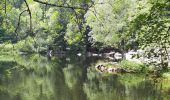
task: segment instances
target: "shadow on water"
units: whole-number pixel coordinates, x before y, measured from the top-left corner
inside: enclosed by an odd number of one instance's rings
[[[157,82],[147,78],[143,75],[126,74],[122,75],[103,75],[97,72],[94,67],[97,62],[100,59],[96,57],[84,57],[70,56],[54,57],[50,58],[36,54],[35,55],[23,56],[16,55],[14,56],[9,56],[0,57],[0,100],[168,100],[170,97],[170,80],[164,80]]]

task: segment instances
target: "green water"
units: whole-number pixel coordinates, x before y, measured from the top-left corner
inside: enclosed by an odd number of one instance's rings
[[[69,56],[58,57],[54,57],[50,58],[44,56],[38,55],[24,56],[20,56],[16,55],[10,56],[1,55],[0,58],[0,100],[170,100],[170,81],[166,79],[159,79],[157,80],[149,78],[144,75],[125,74],[123,75],[102,75],[95,71],[94,67],[99,58],[93,58]]]

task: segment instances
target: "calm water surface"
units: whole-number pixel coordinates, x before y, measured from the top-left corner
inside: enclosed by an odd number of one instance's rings
[[[127,74],[121,75],[102,75],[95,71],[94,67],[96,63],[100,60],[99,58],[75,57],[76,56],[54,57],[50,58],[43,56],[38,55],[24,56],[1,56],[0,59],[0,100],[170,100],[170,80],[160,80],[162,79],[157,80],[151,79],[142,75]]]

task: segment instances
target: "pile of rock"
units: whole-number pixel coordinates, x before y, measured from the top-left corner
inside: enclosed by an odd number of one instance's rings
[[[162,63],[161,61],[162,57],[161,56],[162,54],[160,53],[162,53],[160,48],[149,48],[149,50],[140,50],[134,51],[132,50],[126,53],[125,54],[125,59],[129,61],[133,61],[141,63],[149,64],[153,64],[158,65]],[[164,62],[166,62],[170,68],[170,48],[168,48],[167,51],[168,55],[167,56],[168,59],[165,60],[164,58]]]
[[[97,71],[101,72],[102,74],[103,72],[110,73],[118,73],[129,72],[125,70],[126,69],[115,67],[107,67],[101,64],[102,65],[98,65],[95,67]]]

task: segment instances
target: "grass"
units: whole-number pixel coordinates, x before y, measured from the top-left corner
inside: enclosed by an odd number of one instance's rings
[[[128,70],[132,70],[136,72],[143,72],[146,67],[146,65],[141,63],[130,61],[126,60],[122,60],[122,61],[118,63],[119,66],[124,69]]]
[[[119,62],[114,64],[110,62],[106,62],[102,61],[97,62],[96,65],[102,64],[103,65],[109,68],[116,68],[114,67],[118,68],[122,68],[128,71],[133,71],[138,73],[143,72],[145,72],[146,71],[148,66],[147,66],[144,64],[132,61],[124,60],[123,60]]]

